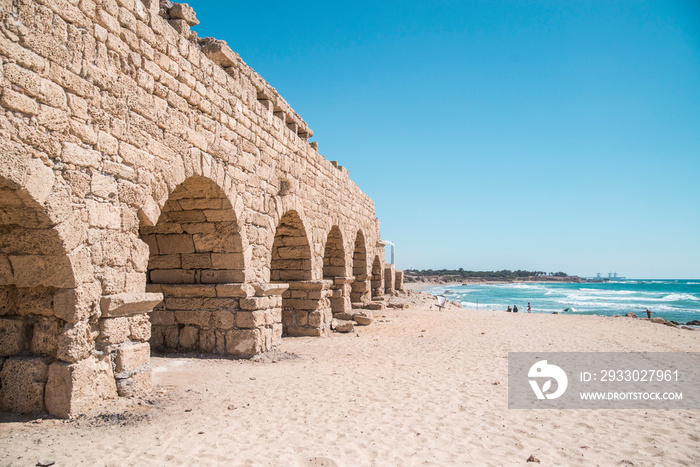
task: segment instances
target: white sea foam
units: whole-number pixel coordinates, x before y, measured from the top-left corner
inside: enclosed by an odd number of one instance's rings
[[[691,294],[679,293],[672,293],[662,298],[661,300],[666,301],[696,301],[700,300],[699,298]]]

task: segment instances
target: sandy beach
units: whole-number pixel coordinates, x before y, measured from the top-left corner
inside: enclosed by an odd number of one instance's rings
[[[47,459],[58,465],[378,465],[523,465],[532,454],[544,465],[696,465],[700,462],[699,411],[583,410],[540,411],[507,409],[507,352],[512,351],[700,351],[700,334],[638,320],[606,317],[527,314],[466,310],[453,306],[437,312],[431,296],[413,293],[410,308],[379,311],[374,323],[351,334],[334,334],[327,338],[284,338],[281,350],[253,361],[174,355],[153,357],[155,391],[151,399],[122,399],[113,401],[76,420],[41,419],[4,414],[0,428],[0,465],[32,466]]]

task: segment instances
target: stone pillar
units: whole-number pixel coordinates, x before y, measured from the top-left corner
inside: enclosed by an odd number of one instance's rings
[[[394,264],[386,264],[384,271],[384,286],[385,286],[384,290],[386,294],[393,294],[395,287],[395,273],[396,273]]]
[[[366,274],[355,275],[355,279],[352,283],[351,288],[351,292],[350,296],[353,307],[359,307],[366,302],[370,301],[370,289],[369,276]]]
[[[404,272],[402,271],[397,270],[395,273],[395,290],[399,291],[403,291],[403,286]]]
[[[355,278],[353,277],[335,277],[333,280],[331,302],[331,309],[333,314],[344,313],[351,313],[351,285]]]
[[[102,312],[99,322],[99,335],[96,341],[96,349],[107,357],[114,373],[118,395],[123,396],[131,396],[148,394],[152,390],[149,340],[151,336],[151,325],[148,314],[162,301],[163,295],[159,293],[122,293],[103,296],[100,302]]]
[[[330,303],[330,298],[333,294],[332,286],[333,280],[313,280],[311,281],[295,281],[289,283],[289,289],[283,294],[282,311],[282,319],[284,326],[285,334],[292,336],[321,336],[329,333],[332,314]]]

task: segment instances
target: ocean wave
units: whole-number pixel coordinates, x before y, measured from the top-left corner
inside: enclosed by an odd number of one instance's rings
[[[667,295],[660,300],[667,301],[699,301],[700,299],[692,294],[680,293],[674,293]]]

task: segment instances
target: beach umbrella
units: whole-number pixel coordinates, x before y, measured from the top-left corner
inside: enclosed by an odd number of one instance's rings
[[[567,312],[576,312],[578,311],[574,308],[570,307],[567,308],[562,311]]]

